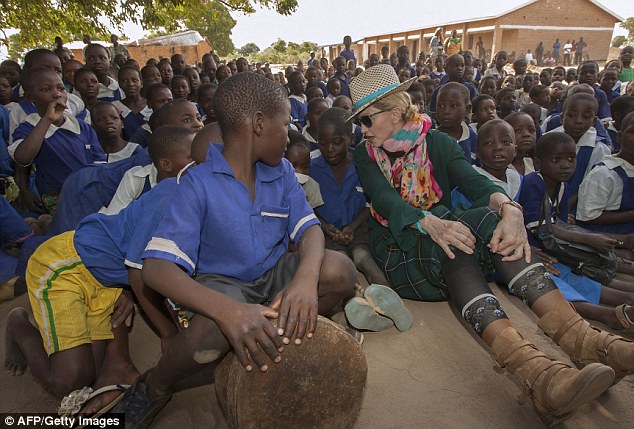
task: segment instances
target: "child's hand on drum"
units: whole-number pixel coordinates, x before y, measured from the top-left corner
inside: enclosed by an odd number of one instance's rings
[[[298,280],[298,276],[294,276],[296,277],[287,285],[285,289],[278,294],[271,303],[271,307],[279,312],[278,323],[278,331],[279,335],[283,336],[283,343],[288,345],[295,331],[295,344],[300,345],[305,335],[311,339],[316,329],[318,312],[317,287],[309,287],[304,280]]]

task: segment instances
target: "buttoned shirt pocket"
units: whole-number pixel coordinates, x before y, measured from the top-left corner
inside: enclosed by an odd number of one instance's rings
[[[258,227],[254,229],[259,239],[259,244],[266,249],[272,250],[277,246],[283,243],[287,238],[287,230],[289,221],[290,209],[288,206],[284,206],[262,205],[259,211],[259,223]]]

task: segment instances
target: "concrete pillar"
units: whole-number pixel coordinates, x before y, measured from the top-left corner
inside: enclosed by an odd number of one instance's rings
[[[495,56],[496,52],[502,49],[502,37],[503,29],[500,28],[498,24],[496,24],[495,27],[493,36],[493,40],[491,50],[491,58],[487,58],[487,61],[491,61],[494,56]]]

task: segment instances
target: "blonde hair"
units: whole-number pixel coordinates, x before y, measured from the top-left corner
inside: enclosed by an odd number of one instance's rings
[[[413,105],[410,97],[408,93],[404,91],[399,91],[380,100],[373,104],[374,107],[380,110],[391,110],[397,108],[401,110],[401,117],[404,123],[409,122],[415,114],[419,113],[417,106]]]

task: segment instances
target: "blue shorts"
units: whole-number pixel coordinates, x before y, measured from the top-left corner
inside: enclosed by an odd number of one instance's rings
[[[601,284],[587,277],[574,274],[568,266],[560,263],[553,264],[560,272],[560,276],[550,276],[568,302],[588,302],[594,304],[598,304],[600,299],[601,289]]]

